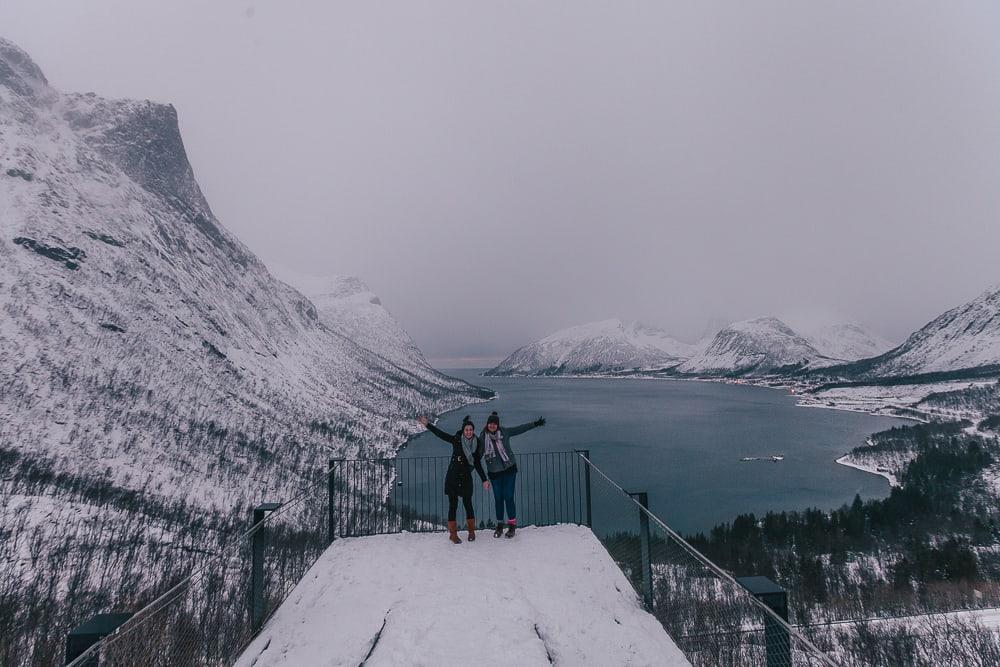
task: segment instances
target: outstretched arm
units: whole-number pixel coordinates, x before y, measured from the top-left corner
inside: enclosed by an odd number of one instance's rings
[[[489,484],[484,470],[483,470],[481,461],[483,456],[483,441],[481,437],[477,437],[477,446],[473,455],[473,463],[476,471],[484,485],[484,488],[488,488]]]
[[[417,419],[424,426],[432,433],[442,440],[451,444],[455,444],[455,436],[444,431],[432,424],[426,417],[423,416]]]
[[[514,427],[510,427],[506,429],[508,436],[515,436],[531,430],[537,427],[544,426],[546,422],[546,419],[540,417],[538,420],[519,425]]]

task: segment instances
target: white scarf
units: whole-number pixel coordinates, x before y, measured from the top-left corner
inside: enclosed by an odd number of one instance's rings
[[[471,439],[465,438],[464,434],[460,436],[462,449],[470,466],[474,458],[474,454],[477,444],[475,435]]]
[[[486,434],[485,451],[486,457],[489,459],[499,455],[504,462],[508,462],[509,458],[504,448],[502,438],[502,432],[498,429],[496,433],[491,433],[487,430]]]

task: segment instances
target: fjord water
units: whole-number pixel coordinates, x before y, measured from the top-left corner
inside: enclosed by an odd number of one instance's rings
[[[864,442],[869,434],[905,422],[897,419],[843,411],[797,407],[795,397],[782,390],[717,383],[669,380],[481,377],[478,370],[461,369],[446,372],[498,392],[498,399],[445,414],[438,425],[450,432],[456,431],[464,414],[471,415],[479,431],[491,410],[497,410],[505,424],[514,425],[545,416],[548,425],[517,437],[514,444],[518,452],[550,452],[589,448],[593,462],[629,491],[648,491],[651,509],[674,528],[686,533],[706,530],[741,513],[838,507],[860,494],[863,499],[885,497],[889,490],[886,479],[834,463],[836,458]],[[421,434],[410,441],[400,457],[442,456],[451,453],[449,447],[430,434]],[[740,461],[745,457],[767,457],[783,454],[783,461]]]

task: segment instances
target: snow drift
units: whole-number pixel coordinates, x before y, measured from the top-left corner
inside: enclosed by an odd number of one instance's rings
[[[523,529],[514,540],[495,540],[483,534],[476,542],[453,546],[443,534],[402,534],[337,540],[303,578],[236,664],[240,667],[319,665],[595,665],[685,665],[689,663],[654,616],[644,611],[631,585],[598,539],[585,527],[562,525],[552,527]]]

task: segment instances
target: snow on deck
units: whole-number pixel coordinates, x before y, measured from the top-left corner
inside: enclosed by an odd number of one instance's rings
[[[409,533],[337,540],[318,560],[238,661],[238,667],[365,665],[685,665],[689,664],[655,618],[642,608],[633,588],[593,533],[585,527],[562,525],[553,527],[520,529],[514,540],[492,538],[492,532],[480,531],[473,543],[451,544],[444,533],[422,534]]]

